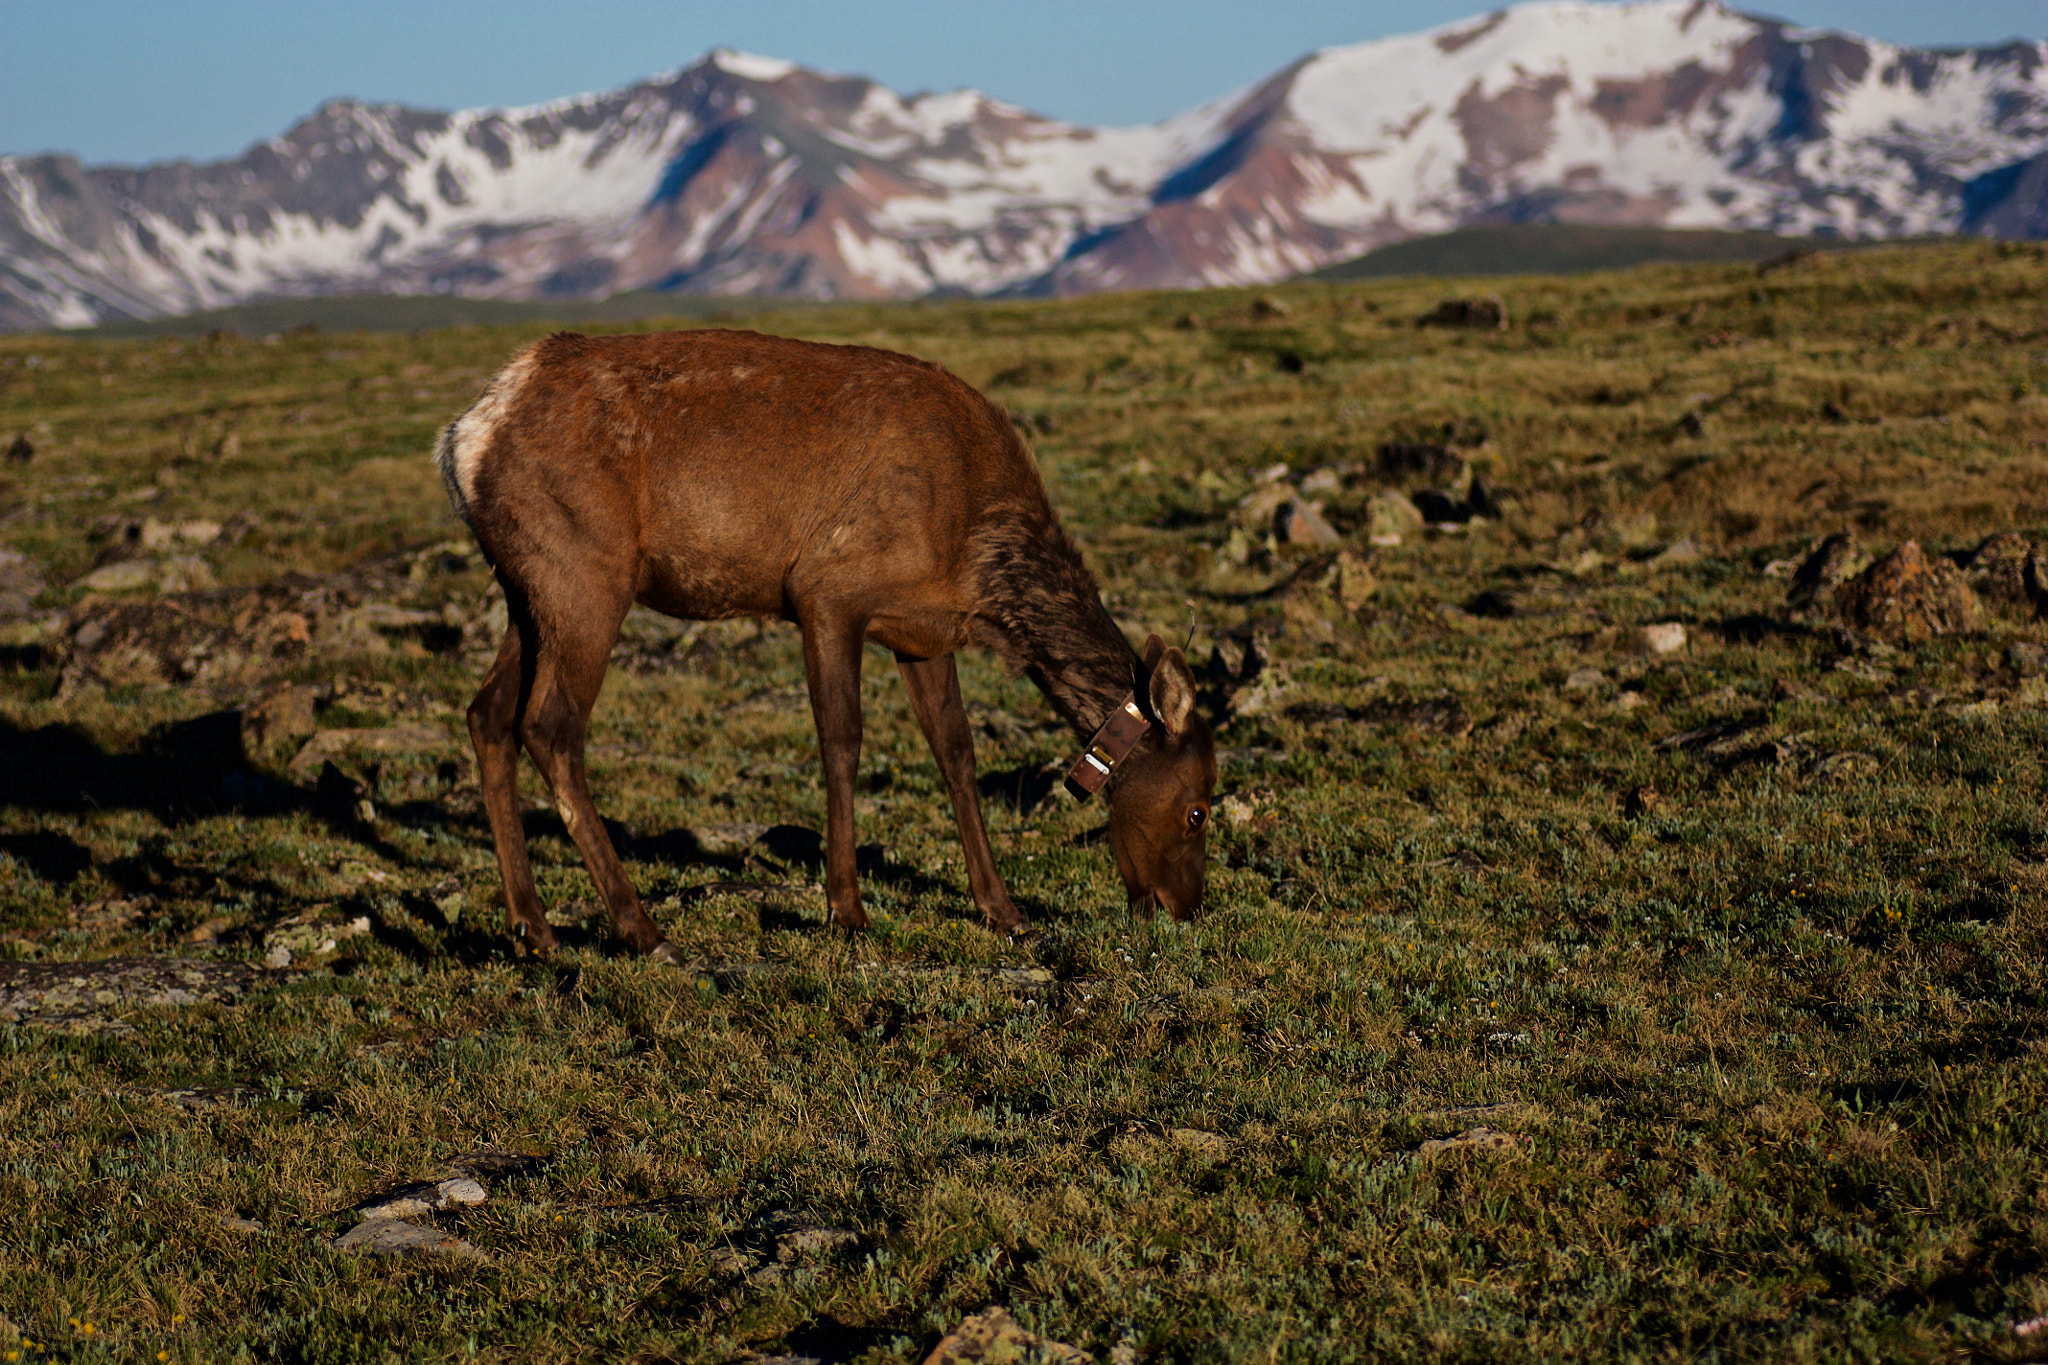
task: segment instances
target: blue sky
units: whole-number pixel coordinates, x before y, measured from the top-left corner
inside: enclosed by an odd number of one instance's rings
[[[327,97],[346,96],[440,108],[529,103],[618,85],[683,64],[720,44],[870,77],[906,92],[971,86],[1047,114],[1096,125],[1150,122],[1257,79],[1309,50],[1424,28],[1495,8],[1484,0],[1150,0],[717,0],[148,0],[0,0],[0,153],[65,150],[94,163],[223,158],[284,129]],[[1965,45],[2048,35],[2048,0],[1781,0],[1736,7],[1912,45]]]

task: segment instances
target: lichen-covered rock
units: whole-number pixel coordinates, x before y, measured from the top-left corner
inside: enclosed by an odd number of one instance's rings
[[[1795,607],[1825,607],[1837,587],[1852,578],[1870,562],[1850,532],[1841,531],[1827,537],[1797,569],[1787,595],[1788,602]]]
[[[941,1340],[926,1358],[923,1365],[995,1365],[999,1362],[1041,1362],[1045,1365],[1093,1365],[1093,1357],[1076,1347],[1045,1338],[1024,1329],[1004,1307],[996,1306],[965,1318]]]
[[[1374,496],[1367,507],[1367,535],[1373,545],[1387,547],[1401,545],[1404,536],[1420,533],[1425,523],[1422,513],[1411,500],[1399,491],[1387,489]]]
[[[1946,559],[1928,557],[1916,542],[1906,541],[1893,552],[1834,590],[1834,609],[1847,624],[1898,641],[1917,641],[1940,635],[1972,632],[1982,627],[1982,613],[1978,600],[1958,568]]]
[[[245,964],[199,960],[129,957],[77,963],[0,963],[0,1022],[36,1025],[80,1033],[127,1032],[132,1027],[118,1016],[127,1010],[147,1006],[179,1006],[231,997],[242,992],[258,974]]]
[[[1980,599],[1987,604],[2011,608],[2032,607],[2026,583],[2026,564],[2035,553],[2035,546],[2024,535],[2009,531],[1996,533],[1986,538],[1969,557],[1963,569],[1965,579]]]
[[[1280,504],[1273,514],[1272,529],[1276,543],[1284,547],[1318,549],[1333,547],[1341,543],[1341,537],[1325,518],[1318,504],[1294,497]]]

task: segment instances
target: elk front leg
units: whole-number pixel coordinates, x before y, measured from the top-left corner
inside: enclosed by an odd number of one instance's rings
[[[917,660],[898,656],[897,662],[912,701],[914,712],[935,758],[950,797],[963,849],[972,896],[990,928],[1013,933],[1029,924],[1011,900],[1001,880],[988,839],[976,785],[976,772],[970,731],[959,686],[954,655],[946,654],[933,659]]]
[[[865,929],[869,922],[861,904],[855,862],[854,792],[862,734],[862,721],[859,685],[865,622],[820,618],[805,619],[802,628],[808,689],[819,739],[826,799],[826,892],[830,922],[848,930]]]

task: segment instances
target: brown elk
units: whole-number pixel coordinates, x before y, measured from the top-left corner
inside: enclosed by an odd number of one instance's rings
[[[970,735],[952,653],[969,642],[986,646],[1037,684],[1086,747],[1068,782],[1081,793],[1107,789],[1110,842],[1133,908],[1191,917],[1199,907],[1215,754],[1185,659],[1154,636],[1138,654],[1102,605],[1096,583],[1058,523],[1033,460],[1004,411],[941,366],[883,350],[715,330],[631,336],[555,335],[520,352],[441,436],[436,455],[456,512],[471,526],[505,593],[509,630],[468,714],[512,932],[522,949],[545,953],[556,945],[535,893],[515,794],[518,749],[533,757],[624,941],[642,953],[676,956],[643,909],[591,802],[583,757],[587,723],[622,619],[635,601],[681,618],[778,617],[798,624],[827,797],[825,890],[831,921],[850,930],[866,926],[855,871],[854,786],[862,728],[858,680],[865,641],[892,651],[951,798],[974,900],[992,928],[1014,931],[1025,924],[1000,880],[981,817]]]

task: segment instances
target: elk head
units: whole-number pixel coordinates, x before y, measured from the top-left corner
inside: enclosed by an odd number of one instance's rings
[[[1194,918],[1203,900],[1207,832],[1217,768],[1212,736],[1206,723],[1195,711],[1195,680],[1180,650],[1167,648],[1156,634],[1148,639],[1139,667],[1135,696],[1150,723],[1144,735],[1117,767],[1107,792],[1110,809],[1109,840],[1133,910],[1165,909],[1176,921]]]

